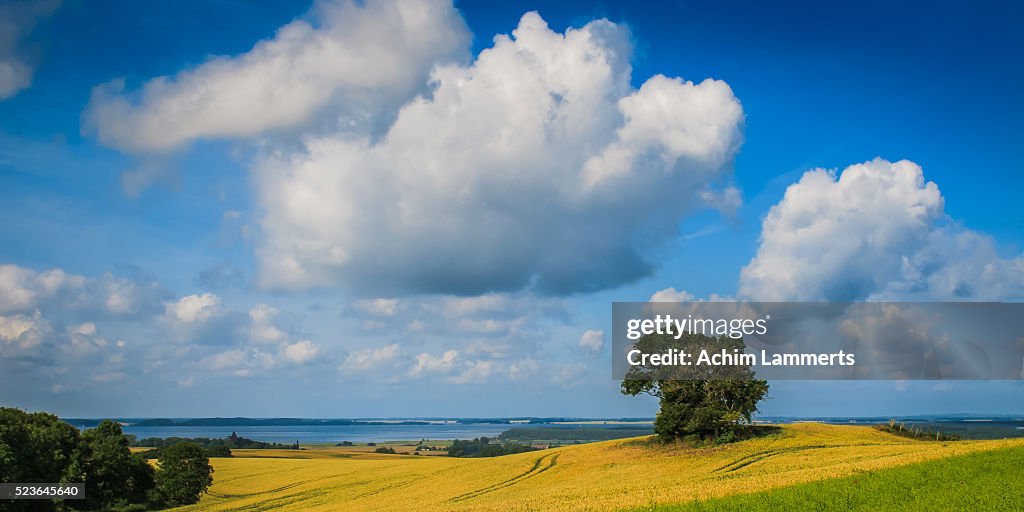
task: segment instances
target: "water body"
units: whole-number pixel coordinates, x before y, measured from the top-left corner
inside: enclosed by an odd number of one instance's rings
[[[485,436],[494,437],[511,428],[554,427],[550,424],[480,424],[377,425],[297,426],[159,426],[147,427],[130,425],[122,427],[123,433],[136,435],[139,439],[150,437],[225,438],[233,432],[242,437],[265,442],[291,443],[297,441],[301,443],[335,443],[346,441],[359,443],[425,439],[436,440],[469,439]],[[566,428],[572,428],[580,425],[557,425]]]
[[[494,438],[510,428],[599,428],[616,426],[582,423],[514,423],[441,423],[419,424],[379,424],[268,426],[221,425],[215,426],[123,426],[123,431],[141,439],[149,437],[226,438],[234,432],[240,436],[259,441],[285,443],[336,443],[347,441],[359,443],[429,439],[434,440],[469,439],[485,436]],[[913,418],[896,418],[907,426],[959,435],[966,439],[993,439],[1009,437],[1024,437],[1024,418],[974,418],[929,416]],[[768,423],[788,423],[804,421],[815,421],[834,424],[885,424],[891,419],[886,417],[868,418],[761,417],[757,421]],[[650,423],[633,427],[650,427]]]

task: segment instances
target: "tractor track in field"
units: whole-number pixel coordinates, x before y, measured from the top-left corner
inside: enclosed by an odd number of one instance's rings
[[[458,502],[471,499],[502,489],[512,486],[539,475],[552,468],[556,465],[560,454],[549,454],[538,458],[528,470],[504,481],[473,491],[456,496],[448,500],[450,502]]]
[[[738,470],[755,463],[774,456],[817,449],[830,448],[835,446],[823,445],[813,445],[809,446],[805,446],[765,450],[746,455],[714,470],[717,473],[730,473]]]
[[[809,445],[803,446],[764,450],[746,455],[713,470],[716,473],[729,473],[734,472],[755,463],[775,456],[812,450],[831,448],[839,448],[842,446],[830,445]],[[875,444],[862,444],[856,446],[880,446],[884,444],[877,443]]]
[[[276,508],[283,504],[292,504],[310,500],[318,496],[328,495],[330,491],[325,489],[314,489],[305,491],[300,494],[290,494],[282,496],[274,496],[255,505],[245,505],[228,510],[234,512],[249,510],[264,510],[268,508]],[[249,498],[265,494],[276,494],[302,485],[336,478],[344,475],[331,475],[318,478],[305,480],[263,491],[246,494],[232,494],[213,492],[209,492],[210,496],[227,499],[234,498]],[[380,493],[411,485],[422,478],[410,478],[401,482],[353,496],[349,499],[355,500],[370,497]],[[356,482],[347,482],[344,487],[364,486],[374,484],[374,480],[365,480]]]
[[[251,493],[244,493],[238,494],[217,492],[215,491],[207,491],[210,496],[221,498],[243,498],[257,496],[263,494],[275,493],[283,491],[302,485],[314,482],[336,478],[344,474],[332,474],[334,475],[325,476],[317,478],[304,480],[290,483],[276,488],[264,490]]]

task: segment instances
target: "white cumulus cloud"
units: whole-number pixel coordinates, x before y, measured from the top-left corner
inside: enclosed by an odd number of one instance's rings
[[[445,373],[450,371],[454,366],[458,356],[458,350],[447,350],[440,356],[435,356],[428,353],[423,353],[416,356],[416,365],[410,370],[409,375],[413,377],[431,373]]]
[[[263,211],[257,254],[262,285],[274,288],[303,288],[335,285],[393,295],[418,292],[472,294],[529,287],[556,294],[601,289],[647,275],[654,265],[644,256],[650,246],[673,236],[680,217],[709,198],[727,197],[733,203],[737,194],[708,192],[728,180],[731,163],[741,141],[742,109],[726,82],[711,80],[696,83],[658,75],[632,90],[628,30],[603,19],[560,33],[552,31],[537,13],[527,13],[510,36],[502,35],[469,66],[439,65],[431,75],[432,91],[405,104],[382,138],[344,132],[306,137],[303,149],[271,151],[254,166]]]
[[[221,304],[221,299],[215,294],[207,293],[186,296],[176,301],[165,303],[165,316],[170,320],[186,324],[202,323],[224,315],[225,311]]]
[[[199,362],[199,366],[211,370],[228,374],[237,377],[249,377],[255,375],[257,371],[265,371],[273,367],[275,363],[273,356],[254,348],[238,348],[215,353],[203,358]]]
[[[51,330],[48,324],[37,311],[34,315],[16,315],[6,316],[0,315],[0,356],[9,353],[11,348],[22,350],[35,348],[41,344],[45,336]]]
[[[86,279],[81,276],[68,274],[59,268],[41,272],[31,269],[9,264],[0,265],[0,311],[22,311],[36,308],[45,300],[55,297],[62,291],[66,290],[71,294],[77,294],[86,285]]]
[[[937,184],[925,181],[922,168],[911,161],[892,162],[877,159],[848,167],[840,173],[822,169],[810,170],[786,190],[784,198],[770,210],[763,222],[760,245],[754,259],[741,271],[740,296],[760,300],[840,300],[936,298],[968,300],[1024,297],[1024,257],[1005,259],[998,255],[993,239],[955,224],[944,214],[944,201]]]
[[[99,335],[96,325],[92,322],[85,322],[80,324],[67,327],[66,331],[68,342],[63,348],[66,352],[76,358],[84,357],[98,352],[108,345],[107,340]]]
[[[500,35],[469,64],[470,35],[451,2],[399,0],[323,1],[305,19],[295,20],[242,55],[216,58],[171,77],[153,78],[136,91],[125,91],[120,80],[97,87],[83,117],[85,131],[95,133],[100,142],[152,160],[195,139],[228,137],[256,141],[259,149],[251,164],[262,215],[256,233],[257,283],[267,288],[298,289],[341,286],[367,296],[400,296],[426,292],[471,295],[530,288],[552,294],[568,294],[612,287],[651,274],[655,264],[648,254],[676,234],[677,222],[696,207],[734,211],[742,196],[729,184],[733,159],[742,141],[743,109],[727,83],[711,79],[695,82],[658,74],[632,88],[631,41],[627,28],[603,19],[555,33],[536,12],[525,13],[511,35]]]
[[[25,313],[39,309],[48,310],[85,311],[115,316],[141,313],[157,309],[164,292],[157,283],[134,280],[106,273],[98,277],[87,277],[70,273],[58,268],[40,271],[11,264],[1,264],[0,269],[0,313],[18,312]]]
[[[311,361],[320,354],[320,347],[307,340],[303,340],[292,344],[286,344],[283,351],[285,358],[294,363],[301,364]]]
[[[259,42],[245,54],[215,58],[171,77],[157,77],[145,83],[139,91],[127,91],[121,78],[96,87],[84,116],[83,131],[94,134],[101,143],[132,153],[169,151],[200,138],[246,137],[310,122],[321,112],[331,112],[330,124],[345,127],[372,125],[420,90],[433,64],[463,57],[470,37],[462,20],[449,1],[441,0],[326,0],[317,2],[307,18],[296,20],[278,29],[274,37]]]
[[[259,343],[275,343],[286,339],[287,334],[275,324],[275,319],[280,314],[280,310],[271,306],[264,304],[259,304],[249,311],[250,323],[250,337],[255,341]]]

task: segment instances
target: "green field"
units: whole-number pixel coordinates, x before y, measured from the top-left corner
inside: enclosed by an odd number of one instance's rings
[[[692,512],[729,511],[744,512],[804,510],[866,511],[885,510],[916,511],[955,510],[987,510],[1024,511],[1024,447],[1013,447],[953,457],[901,467],[868,472],[849,477],[797,485],[755,493],[683,504],[637,508],[634,512]]]
[[[781,501],[766,510],[787,510],[800,503],[815,503],[815,508],[858,507],[856,503],[847,506],[843,499],[861,499],[861,508],[879,509],[887,503],[907,499],[909,488],[923,496],[934,487],[956,487],[962,479],[954,473],[928,467],[909,465],[964,455],[980,454],[977,471],[984,470],[989,461],[1000,462],[992,476],[972,476],[970,481],[979,480],[977,492],[985,494],[986,503],[999,503],[998,485],[1020,485],[1019,474],[1008,481],[1009,468],[1020,468],[1024,440],[938,442],[913,440],[884,433],[870,427],[811,424],[785,425],[777,434],[722,446],[699,448],[651,444],[644,438],[602,442],[485,459],[463,459],[434,456],[388,455],[369,453],[366,447],[328,447],[310,450],[235,450],[235,458],[210,460],[215,468],[214,485],[198,505],[180,510],[228,511],[257,510],[433,511],[623,510],[690,503],[721,498],[744,500],[738,494],[763,492]],[[908,483],[886,483],[887,477],[870,477],[901,465]],[[818,502],[812,490],[827,485],[839,486],[837,492],[819,495],[833,500]],[[930,509],[959,501],[920,498],[921,506]],[[841,499],[843,491],[862,496]]]

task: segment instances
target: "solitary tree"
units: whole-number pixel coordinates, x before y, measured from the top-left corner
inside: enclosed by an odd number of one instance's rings
[[[734,432],[745,423],[749,423],[758,403],[767,395],[768,387],[767,381],[755,379],[753,370],[748,365],[716,366],[690,366],[666,368],[661,366],[632,366],[621,385],[621,393],[629,395],[648,394],[660,398],[660,408],[653,427],[660,441],[669,442],[690,435],[696,435],[705,438]],[[699,354],[701,350],[719,352],[724,348],[728,354],[741,353],[745,345],[742,340],[725,337],[711,337],[700,334],[686,334],[677,340],[671,335],[655,335],[642,336],[634,346],[647,354],[664,353],[671,349],[679,349],[691,354]]]
[[[191,442],[181,442],[163,450],[158,460],[160,469],[156,478],[158,487],[167,504],[173,506],[192,504],[198,502],[200,495],[206,491],[212,483],[213,468],[209,465],[209,461],[206,451],[200,446]]]

